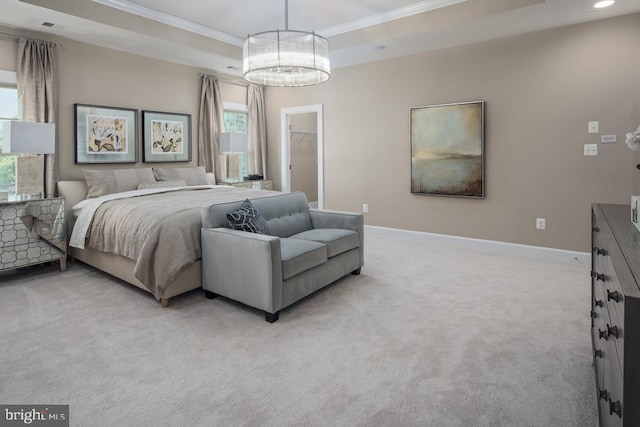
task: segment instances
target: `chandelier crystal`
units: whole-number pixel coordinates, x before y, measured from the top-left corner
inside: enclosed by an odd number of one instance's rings
[[[267,31],[250,35],[245,39],[243,49],[243,75],[250,82],[267,86],[305,86],[318,84],[327,80],[330,75],[329,44],[327,39],[312,32],[293,30],[288,30],[288,1],[285,0],[285,30]]]

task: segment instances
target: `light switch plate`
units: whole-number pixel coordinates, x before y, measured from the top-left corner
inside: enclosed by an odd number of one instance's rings
[[[598,154],[598,145],[596,144],[584,144],[584,156],[597,156]]]
[[[588,133],[599,133],[599,122],[597,121],[589,121],[588,124]]]
[[[638,230],[639,232],[640,230],[639,218],[640,200],[640,196],[631,196],[631,221]]]

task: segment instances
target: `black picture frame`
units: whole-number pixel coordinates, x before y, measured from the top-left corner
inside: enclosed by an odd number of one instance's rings
[[[143,162],[149,163],[170,162],[190,162],[192,159],[191,130],[191,114],[177,113],[143,110],[142,115]]]
[[[75,129],[74,133],[75,149],[75,164],[130,163],[138,162],[137,128],[138,109],[75,103],[74,108],[74,115]]]

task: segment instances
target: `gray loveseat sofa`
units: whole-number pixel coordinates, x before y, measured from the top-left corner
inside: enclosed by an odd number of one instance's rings
[[[250,200],[268,224],[269,235],[254,233],[227,228],[227,214],[237,210],[244,202],[233,202],[210,205],[202,208],[201,244],[202,248],[202,283],[206,298],[213,298],[220,295],[264,311],[267,322],[275,322],[279,317],[280,310],[348,274],[359,274],[364,262],[363,215],[358,213],[310,209],[304,193],[296,192]]]

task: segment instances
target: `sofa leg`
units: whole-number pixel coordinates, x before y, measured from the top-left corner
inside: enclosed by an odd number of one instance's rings
[[[352,271],[352,273],[350,274],[356,275],[360,275],[361,271],[361,267],[357,268],[356,270]]]
[[[278,312],[272,313],[265,312],[265,320],[270,323],[272,323],[276,322],[279,318],[279,310]]]
[[[217,297],[218,297],[218,295],[210,291],[206,290],[204,290],[205,295],[206,299],[213,299]]]

